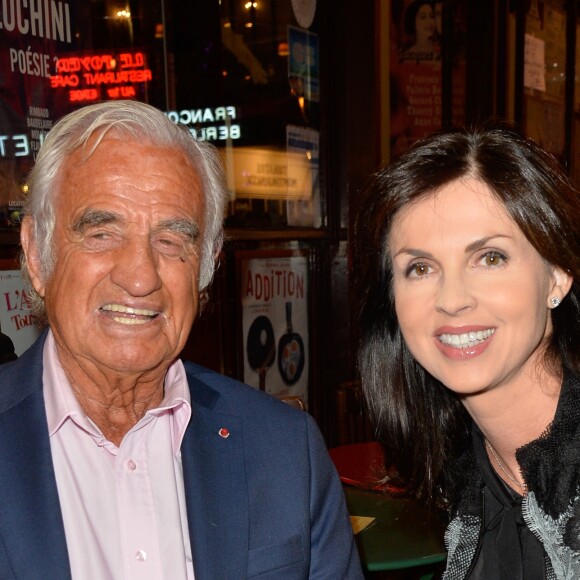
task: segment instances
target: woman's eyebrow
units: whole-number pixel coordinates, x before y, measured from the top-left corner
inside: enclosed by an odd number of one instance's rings
[[[485,246],[490,241],[497,238],[509,238],[510,236],[499,234],[495,234],[490,236],[489,236],[476,240],[468,245],[465,250],[465,254],[471,253]]]
[[[433,258],[433,255],[431,253],[418,248],[409,248],[405,247],[401,249],[393,256],[394,258],[402,254],[406,254],[411,256],[418,257]]]

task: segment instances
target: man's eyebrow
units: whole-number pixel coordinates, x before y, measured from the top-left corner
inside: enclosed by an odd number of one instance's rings
[[[194,242],[198,239],[200,232],[199,226],[194,222],[188,219],[182,218],[171,218],[158,223],[155,229],[159,232],[162,231],[170,231],[181,235],[189,239],[189,241]]]
[[[97,210],[88,208],[71,224],[71,230],[77,233],[81,234],[90,228],[121,221],[122,219],[120,215],[114,212],[103,210]]]

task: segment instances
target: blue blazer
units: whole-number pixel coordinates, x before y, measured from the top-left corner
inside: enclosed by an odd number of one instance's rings
[[[261,580],[294,580],[310,578],[334,580],[363,578],[349,522],[341,486],[316,425],[310,416],[252,388],[191,363],[185,363],[192,399],[192,418],[181,446],[188,521],[196,580],[236,580],[257,577]],[[45,334],[16,361],[0,366],[0,579],[5,580],[65,580],[71,577],[66,541],[51,454],[42,387],[42,357]],[[230,431],[228,439],[218,435],[223,426]]]

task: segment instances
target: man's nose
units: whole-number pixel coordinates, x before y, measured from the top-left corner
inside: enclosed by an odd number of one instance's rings
[[[114,258],[115,262],[111,274],[111,280],[132,296],[147,296],[161,288],[162,282],[159,273],[159,258],[152,247],[148,237],[144,236],[127,240],[115,253]]]

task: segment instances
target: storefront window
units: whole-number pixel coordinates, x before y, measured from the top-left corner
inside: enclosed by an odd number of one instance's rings
[[[566,12],[562,2],[554,0],[549,1],[533,0],[526,18],[524,63],[524,125],[526,134],[564,163],[565,132],[566,42]]]
[[[17,226],[18,206],[26,194],[26,176],[46,132],[60,116],[80,106],[105,100],[136,99],[149,103],[164,111],[174,122],[186,126],[196,138],[213,142],[223,153],[230,193],[227,226],[258,228],[319,227],[325,222],[320,210],[319,169],[319,44],[314,21],[316,2],[293,4],[310,6],[310,13],[295,13],[290,0],[194,0],[184,3],[167,0],[143,0],[130,2],[67,0],[8,0],[0,4],[0,198],[3,226]]]

